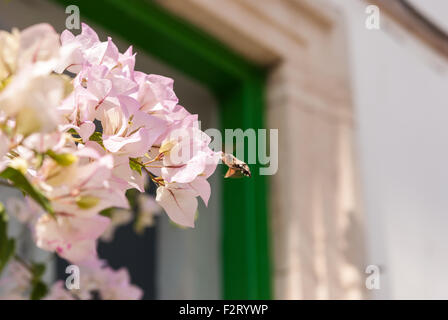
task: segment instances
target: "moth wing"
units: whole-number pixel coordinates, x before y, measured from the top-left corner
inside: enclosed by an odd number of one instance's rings
[[[238,170],[232,169],[234,168],[229,168],[229,169],[226,174],[225,177],[226,178],[238,178],[243,177],[243,174]]]

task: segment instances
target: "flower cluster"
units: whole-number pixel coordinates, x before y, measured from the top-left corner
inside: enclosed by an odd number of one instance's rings
[[[157,187],[156,201],[176,224],[193,228],[199,197],[207,204],[211,194],[210,186],[207,180],[214,172],[222,154],[209,149],[210,138],[199,129],[197,115],[191,114],[180,105],[173,88],[173,80],[162,76],[140,72],[134,69],[136,56],[130,48],[122,54],[110,38],[103,42],[90,27],[83,23],[81,34],[75,35],[66,30],[59,36],[49,24],[37,24],[22,31],[14,30],[10,32],[0,31],[0,178],[25,192],[28,196],[25,204],[20,205],[20,219],[30,226],[37,246],[45,250],[52,251],[71,262],[88,267],[97,265],[96,240],[104,234],[111,234],[111,216],[103,213],[107,208],[122,208],[124,212],[130,207],[125,193],[132,188],[145,192],[145,179],[150,179]],[[152,214],[140,217],[140,229],[149,224]],[[156,211],[155,204],[147,201],[149,211]],[[128,220],[116,218],[114,222]]]
[[[136,300],[142,298],[143,294],[141,289],[130,283],[130,277],[126,269],[115,270],[111,268],[103,261],[98,260],[96,263],[90,266],[84,266],[79,270],[82,276],[72,289],[68,290],[64,281],[60,280],[54,283],[47,292],[44,299],[49,300],[89,300],[93,299],[110,300]],[[14,261],[9,264],[7,272],[8,276],[1,279],[0,284],[2,288],[0,295],[0,300],[25,300],[29,297],[32,290],[33,277],[33,270],[16,261]]]
[[[108,266],[105,262],[100,260],[91,266],[85,266],[80,269],[81,279],[76,288],[69,291],[64,286],[63,280],[56,282],[50,289],[46,299],[51,300],[89,300],[93,299],[110,300],[134,300],[141,299],[143,293],[141,289],[131,284],[129,274],[127,270],[123,268],[118,270],[114,270]]]
[[[111,207],[128,208],[125,191],[132,188],[144,191],[144,176],[140,171],[146,172],[157,185],[157,200],[173,221],[180,225],[193,227],[197,203],[196,197],[201,196],[206,203],[210,196],[210,187],[206,179],[214,172],[220,156],[208,147],[210,138],[197,128],[197,118],[180,105],[173,89],[173,81],[162,76],[145,74],[134,70],[135,58],[131,48],[121,54],[110,38],[102,43],[94,31],[84,23],[81,34],[76,36],[65,30],[59,38],[50,25],[42,24],[27,28],[23,32],[1,33],[0,80],[3,88],[0,93],[1,149],[1,167],[11,166],[20,169],[50,201],[54,212],[41,215],[35,226],[36,243],[41,248],[52,251],[73,262],[79,263],[95,257],[95,240],[106,230],[109,219],[98,214],[104,209]],[[61,73],[65,71],[73,74],[73,79]]]

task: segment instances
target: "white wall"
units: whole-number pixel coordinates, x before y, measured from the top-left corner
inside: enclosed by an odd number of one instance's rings
[[[383,271],[381,279],[381,290],[372,292],[372,297],[397,299],[402,298],[448,298],[448,195],[448,64],[428,50],[381,14],[381,31],[370,31],[364,28],[366,3],[356,0],[332,0],[343,9],[348,19],[347,27],[349,36],[353,87],[356,111],[358,148],[360,160],[364,207],[367,218],[368,255],[367,264],[380,265]],[[437,1],[431,1],[432,6],[438,5]],[[444,10],[433,7],[433,11]]]

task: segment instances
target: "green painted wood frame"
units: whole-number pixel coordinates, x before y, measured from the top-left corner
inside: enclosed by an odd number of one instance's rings
[[[130,42],[138,49],[143,50],[197,80],[211,90],[219,101],[220,109],[221,129],[250,128],[259,129],[264,127],[264,98],[266,71],[244,59],[205,32],[178,18],[151,1],[133,0],[54,0],[63,5],[75,4],[79,6],[82,19],[87,19],[100,25]],[[259,175],[259,165],[250,165],[254,176],[250,179],[227,180],[223,181],[222,212],[222,294],[224,299],[271,299],[270,255],[267,201],[267,177]]]

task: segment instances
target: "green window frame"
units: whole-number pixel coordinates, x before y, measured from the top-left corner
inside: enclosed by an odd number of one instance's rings
[[[264,95],[267,70],[248,61],[200,29],[175,16],[152,1],[132,0],[79,0],[75,2],[71,0],[54,0],[65,6],[72,4],[79,6],[82,17],[98,24],[129,41],[138,49],[142,50],[190,76],[208,88],[218,100],[221,123],[221,130],[240,128],[244,130],[249,128],[260,129],[264,128],[265,100]],[[222,298],[227,299],[271,299],[271,278],[268,218],[268,190],[267,177],[259,175],[259,164],[251,165],[253,176],[249,179],[227,180],[223,182],[221,218],[222,222]]]

